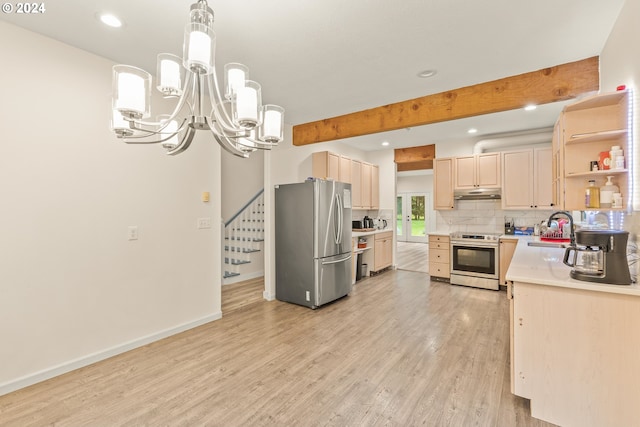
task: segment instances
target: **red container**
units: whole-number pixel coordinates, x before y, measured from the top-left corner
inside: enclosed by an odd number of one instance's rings
[[[611,162],[610,153],[606,151],[604,152],[600,152],[599,156],[598,167],[599,165],[599,170],[607,170],[611,168]]]

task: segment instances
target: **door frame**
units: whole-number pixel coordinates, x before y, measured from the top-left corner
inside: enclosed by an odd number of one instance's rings
[[[404,192],[396,194],[396,210],[397,208],[398,198],[402,198],[402,207],[403,213],[402,229],[403,233],[397,232],[397,241],[402,242],[428,243],[428,232],[430,228],[430,219],[431,193],[425,192]],[[407,230],[411,230],[411,213],[407,216],[405,213],[406,210],[411,211],[411,198],[416,196],[423,196],[425,201],[425,207],[424,212],[425,216],[424,225],[424,236],[414,236],[407,232]],[[396,231],[397,229],[398,214],[401,212],[396,212],[395,223]]]

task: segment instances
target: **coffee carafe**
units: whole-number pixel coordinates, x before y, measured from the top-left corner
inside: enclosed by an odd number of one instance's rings
[[[625,231],[613,230],[579,230],[575,232],[577,245],[566,248],[563,263],[573,268],[570,273],[571,278],[585,281],[610,284],[629,285],[631,280],[626,251],[627,242],[629,233]]]

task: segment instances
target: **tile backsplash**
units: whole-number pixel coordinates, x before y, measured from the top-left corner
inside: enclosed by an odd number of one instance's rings
[[[448,211],[436,211],[436,229],[440,232],[451,232],[460,231],[469,232],[504,233],[504,225],[505,217],[513,218],[516,227],[531,227],[535,224],[547,219],[555,211],[551,210],[502,210],[500,200],[461,200],[456,202],[456,209]]]

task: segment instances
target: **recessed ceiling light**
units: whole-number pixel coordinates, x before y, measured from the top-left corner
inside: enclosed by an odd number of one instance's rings
[[[479,131],[475,128],[471,128],[467,131],[469,134],[473,134],[478,132]]]
[[[437,70],[433,69],[427,69],[429,70],[424,70],[418,73],[417,76],[421,78],[428,78],[433,76],[437,74]]]
[[[385,141],[383,143],[382,141],[382,146],[388,146],[389,144],[389,142]]]
[[[118,28],[122,27],[123,25],[122,21],[119,18],[112,14],[104,13],[100,13],[96,15],[100,21],[106,25],[111,27]]]
[[[532,111],[536,109],[538,107],[535,105],[528,105],[524,107],[524,110],[527,111]]]

